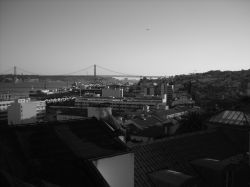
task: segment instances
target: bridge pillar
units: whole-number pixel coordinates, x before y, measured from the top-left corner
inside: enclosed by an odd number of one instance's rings
[[[16,66],[14,66],[14,75],[16,78],[17,71]]]
[[[13,82],[16,83],[17,79],[17,69],[15,65],[14,67],[14,71]]]
[[[94,78],[96,78],[96,64],[94,64]]]

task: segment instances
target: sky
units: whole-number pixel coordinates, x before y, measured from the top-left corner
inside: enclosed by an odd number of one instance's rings
[[[34,74],[69,74],[90,66],[94,64],[122,73],[134,75],[154,75],[163,76],[201,72],[212,70],[238,70],[250,68],[250,0],[244,0],[0,0],[0,73],[12,68],[14,65]],[[79,74],[93,74],[93,68],[76,73]],[[111,73],[97,68],[97,74],[113,74]]]

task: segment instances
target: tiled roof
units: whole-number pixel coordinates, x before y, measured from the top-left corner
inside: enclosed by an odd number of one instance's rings
[[[154,115],[160,118],[165,119],[166,119],[166,116],[179,113],[192,111],[196,111],[199,109],[197,108],[192,107],[194,108],[192,108],[184,106],[180,107],[176,107],[168,110],[157,110],[153,111],[153,115]]]
[[[80,120],[68,122],[64,122],[53,124],[52,123],[36,125],[18,126],[2,128],[0,132],[0,168],[6,172],[11,176],[15,176],[20,180],[32,184],[36,183],[37,181],[49,183],[61,186],[108,186],[107,182],[102,177],[90,160],[99,157],[105,157],[127,152],[127,147],[117,139],[115,135],[104,122],[93,119],[86,120]]]
[[[149,176],[150,173],[164,169],[168,169],[192,175],[196,174],[191,165],[190,166],[190,161],[200,158],[210,158],[215,159],[222,160],[232,155],[238,154],[240,151],[229,142],[227,140],[224,135],[217,131],[208,131],[206,132],[198,132],[177,137],[161,140],[148,144],[132,147],[132,149],[135,154],[135,186],[138,187],[138,186],[147,187],[152,186],[153,184]]]
[[[162,137],[165,135],[163,123],[162,121],[154,117],[145,117],[144,119],[140,118],[133,119],[128,121],[127,124],[129,130],[129,134],[137,136],[147,137],[154,138]]]
[[[238,111],[234,111],[226,110],[210,118],[209,122],[225,124],[232,125],[238,125],[242,126],[243,125],[248,125],[249,127],[250,117],[250,116],[242,112]]]
[[[135,119],[130,120],[132,121],[138,125],[142,128],[146,128],[152,126],[160,126],[162,121],[159,120],[159,119],[152,117],[147,117],[144,119],[146,120],[137,118]]]

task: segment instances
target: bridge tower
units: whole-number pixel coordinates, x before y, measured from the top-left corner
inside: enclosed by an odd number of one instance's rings
[[[96,80],[96,64],[94,64],[94,77]]]
[[[13,82],[16,83],[17,79],[17,69],[15,65],[14,67],[14,71],[13,78]]]
[[[14,66],[14,77],[16,77],[17,71],[16,66]]]

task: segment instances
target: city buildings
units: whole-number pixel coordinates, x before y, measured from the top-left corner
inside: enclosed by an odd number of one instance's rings
[[[8,122],[8,111],[7,113],[8,107],[15,101],[0,101],[0,123],[3,124],[7,124]]]
[[[142,110],[146,107],[144,106],[149,106],[150,109],[155,109],[159,106],[158,105],[162,103],[162,101],[159,97],[159,99],[136,99],[138,98],[130,99],[123,99],[103,98],[91,98],[78,97],[75,101],[75,106],[79,108],[85,109],[88,107],[97,105],[102,104],[100,105],[105,105],[111,107],[113,112],[117,112],[134,111],[139,111],[137,110],[144,111]]]
[[[163,82],[161,85],[161,95],[162,97],[165,93],[167,97],[166,96],[166,101],[167,105],[171,106],[173,98],[174,90],[174,85],[170,85],[170,84]]]
[[[8,124],[8,109],[11,105],[12,104],[16,101],[14,100],[5,100],[10,98],[12,98],[8,96],[3,98],[5,98],[5,99],[1,101],[0,102],[0,123],[3,124]],[[26,99],[27,98],[20,98],[15,100],[19,103],[22,103],[30,100]]]
[[[103,88],[102,91],[102,97],[110,97],[119,98],[123,98],[123,89],[121,88],[113,88],[113,89],[108,87],[107,88]]]
[[[189,113],[190,112],[198,112],[200,111],[200,107],[194,107],[182,106],[178,106],[180,107],[176,107],[168,110],[155,110],[152,112],[152,116],[153,115],[166,120],[167,119],[180,118],[185,115]]]
[[[12,94],[8,93],[0,93],[0,101],[9,101],[13,99],[13,98]]]
[[[184,95],[178,95],[180,96],[175,96],[172,102],[172,107],[179,106],[179,105],[184,106],[194,106],[195,102],[190,96]]]
[[[46,105],[45,101],[30,101],[30,99],[17,99],[13,102],[12,102],[8,108],[8,125],[19,124],[34,123],[42,121],[45,117]]]

